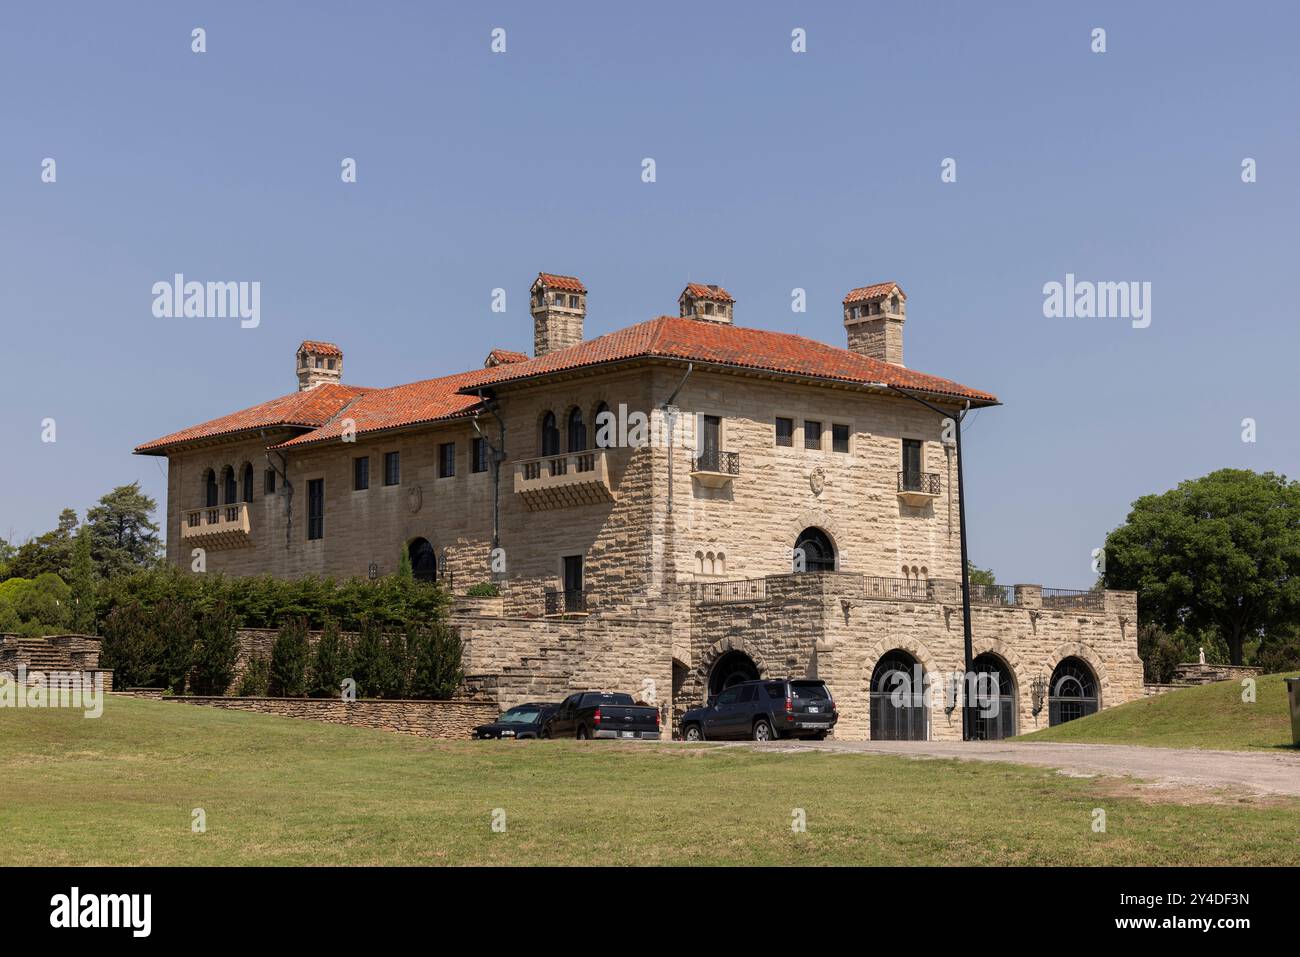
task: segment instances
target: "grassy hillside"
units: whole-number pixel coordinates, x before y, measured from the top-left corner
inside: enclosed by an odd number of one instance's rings
[[[1300,802],[1176,804],[1159,788],[1135,797],[1132,785],[1062,776],[1047,770],[1015,766],[823,753],[768,753],[744,748],[637,745],[611,742],[437,742],[393,734],[178,704],[112,697],[98,720],[67,710],[0,710],[0,854],[5,860],[47,864],[501,864],[515,863],[776,864],[1283,864],[1293,855],[1282,835],[1300,828]],[[1107,833],[1092,833],[1093,808],[1107,811]],[[206,811],[207,833],[190,832],[195,807]],[[806,812],[807,833],[791,832],[796,808]],[[494,808],[506,812],[504,834],[490,828]]]
[[[1022,740],[1091,743],[1123,743],[1165,747],[1240,750],[1268,749],[1289,746],[1292,740],[1285,682],[1282,675],[1268,675],[1257,679],[1255,703],[1242,702],[1243,687],[1239,681],[1229,681],[1179,690],[1155,697],[1142,699],[1084,718],[1022,736]]]

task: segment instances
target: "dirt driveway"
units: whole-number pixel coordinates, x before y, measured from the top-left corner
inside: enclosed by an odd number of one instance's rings
[[[1244,789],[1259,794],[1300,797],[1300,753],[1282,750],[1253,752],[1175,749],[1120,745],[1016,742],[895,742],[877,741],[855,742],[803,742],[785,741],[756,747],[797,750],[813,749],[861,753],[1015,763],[1049,767],[1076,774],[1127,776],[1142,780],[1187,787]]]

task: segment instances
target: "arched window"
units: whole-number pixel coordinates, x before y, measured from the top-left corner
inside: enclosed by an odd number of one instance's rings
[[[423,538],[416,538],[409,543],[408,550],[408,555],[412,569],[413,575],[417,580],[432,581],[438,577],[438,565],[434,548],[428,540]]]
[[[248,503],[253,502],[253,469],[250,463],[245,463],[242,472],[242,501]]]
[[[834,571],[836,564],[834,547],[828,535],[821,528],[811,527],[801,532],[795,544],[795,571],[819,572],[824,571]]]
[[[219,503],[219,496],[218,485],[216,475],[213,469],[210,468],[205,471],[203,483],[204,489],[204,505],[209,508],[216,507]]]
[[[222,504],[235,504],[238,499],[238,491],[234,471],[231,466],[225,466],[222,473],[223,500]]]
[[[696,569],[697,573],[703,574],[705,570],[704,561],[705,563],[704,554],[701,550],[695,553]]]
[[[726,558],[725,553],[718,552],[715,561],[715,570],[716,574],[722,575],[726,574]]]
[[[926,702],[924,673],[916,659],[905,651],[895,649],[883,655],[873,671],[870,696],[870,736],[872,740],[926,740],[928,736],[928,707]]]
[[[587,428],[579,408],[575,407],[569,413],[567,422],[568,442],[568,452],[584,451],[587,447]]]
[[[540,433],[540,456],[552,456],[560,453],[560,437],[555,414],[547,410],[542,419]]]
[[[1016,716],[1015,692],[1011,671],[1004,661],[997,655],[985,652],[973,660],[973,671],[976,677],[972,689],[972,735],[975,740],[997,740],[1015,736]]]
[[[616,430],[610,420],[608,403],[602,401],[597,404],[593,413],[592,423],[595,431],[594,440],[594,448],[612,447],[617,444]]]
[[[1078,657],[1067,657],[1058,664],[1052,675],[1049,687],[1049,725],[1055,725],[1096,713],[1099,706],[1099,699],[1096,679],[1090,667]]]

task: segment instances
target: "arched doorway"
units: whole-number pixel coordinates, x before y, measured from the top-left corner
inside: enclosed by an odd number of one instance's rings
[[[895,649],[882,656],[873,671],[870,698],[870,736],[872,740],[928,740],[928,707],[926,703],[924,672],[915,658],[902,649]]]
[[[976,740],[998,740],[1015,736],[1016,714],[1015,691],[1011,670],[1001,658],[994,654],[986,652],[977,656],[972,664],[976,678],[974,686],[971,690],[973,711],[972,737]]]
[[[794,570],[811,572],[834,571],[836,562],[834,546],[826,532],[816,527],[809,527],[799,534],[795,544]]]
[[[710,701],[727,688],[744,681],[757,680],[760,676],[757,665],[748,654],[735,650],[730,650],[720,656],[711,669],[708,682],[709,697]]]
[[[1052,675],[1049,687],[1049,725],[1052,726],[1096,713],[1099,707],[1099,696],[1096,678],[1091,668],[1082,660],[1076,657],[1067,657],[1058,664]]]
[[[414,577],[418,580],[427,581],[434,581],[437,577],[437,558],[433,547],[427,539],[417,537],[408,544],[408,554]]]

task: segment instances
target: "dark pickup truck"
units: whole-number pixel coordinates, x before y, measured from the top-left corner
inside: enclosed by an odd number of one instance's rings
[[[656,707],[635,704],[631,696],[624,693],[602,692],[580,692],[569,696],[560,704],[543,729],[542,736],[552,738],[574,737],[581,740],[593,738],[611,738],[635,740],[656,740],[660,738],[660,714]]]

